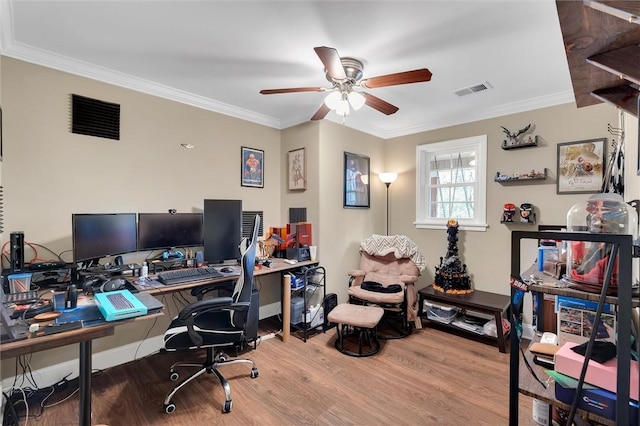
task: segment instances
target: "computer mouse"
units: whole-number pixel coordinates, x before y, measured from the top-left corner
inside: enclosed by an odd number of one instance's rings
[[[233,268],[229,267],[222,267],[220,271],[224,273],[229,273],[234,272]]]

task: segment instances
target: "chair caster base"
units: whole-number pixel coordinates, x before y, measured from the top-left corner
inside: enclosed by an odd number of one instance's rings
[[[170,414],[174,412],[176,408],[175,404],[171,403],[169,404],[165,404],[165,412],[168,414]]]
[[[232,407],[232,400],[228,400],[224,402],[224,404],[222,410],[223,413],[228,413],[231,411]]]

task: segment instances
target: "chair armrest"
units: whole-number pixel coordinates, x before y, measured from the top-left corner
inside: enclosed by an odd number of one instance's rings
[[[233,303],[229,308],[229,310],[239,311],[244,312],[244,311],[248,311],[250,306],[250,302],[240,302],[236,303]]]
[[[419,276],[409,275],[404,275],[404,274],[400,276],[400,280],[405,284],[414,283],[417,281],[418,277]]]
[[[206,299],[194,302],[182,309],[178,316],[179,320],[187,321],[195,315],[201,314],[205,312],[216,310],[231,309],[234,303],[232,297],[218,297],[216,298]]]
[[[365,276],[365,271],[361,270],[350,270],[349,272],[348,270],[348,275],[351,277]]]

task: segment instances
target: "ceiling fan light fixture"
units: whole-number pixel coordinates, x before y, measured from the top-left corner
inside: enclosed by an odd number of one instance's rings
[[[341,99],[335,109],[336,113],[341,116],[345,116],[349,114],[350,110],[349,104],[348,100],[344,99]]]
[[[349,102],[353,108],[353,109],[357,111],[358,110],[364,105],[366,100],[364,96],[360,93],[352,91],[348,94],[348,98]]]
[[[331,109],[334,110],[338,107],[338,105],[341,100],[341,93],[337,91],[332,91],[334,92],[329,93],[325,99],[325,105]]]

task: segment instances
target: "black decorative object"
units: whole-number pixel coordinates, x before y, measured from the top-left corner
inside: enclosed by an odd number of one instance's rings
[[[514,222],[513,218],[515,215],[516,208],[514,203],[505,203],[503,207],[503,211],[501,221],[501,223],[512,223]]]
[[[536,220],[535,207],[530,203],[522,203],[520,206],[520,222],[523,223],[533,224]]]
[[[447,225],[447,239],[448,243],[447,252],[445,257],[440,257],[440,265],[436,267],[434,289],[441,292],[455,294],[467,294],[473,292],[471,285],[469,276],[466,270],[466,265],[461,262],[458,255],[458,223],[456,219],[449,219]]]

